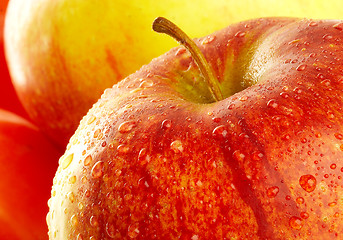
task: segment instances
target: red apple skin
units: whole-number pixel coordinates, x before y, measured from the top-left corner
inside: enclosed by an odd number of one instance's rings
[[[270,19],[253,20],[236,24],[196,41],[218,77],[225,99],[218,102],[211,101],[200,73],[188,52],[182,47],[173,49],[106,91],[84,118],[60,161],[49,203],[50,210],[47,217],[50,239],[250,239],[339,239],[343,237],[343,186],[342,182],[343,170],[343,69],[343,34],[341,21],[331,20]]]
[[[46,220],[46,215],[48,208],[46,203],[51,193],[51,184],[58,164],[58,158],[61,154],[41,132],[34,126],[26,120],[19,116],[5,110],[0,109],[0,144],[1,148],[0,163],[0,239],[9,240],[43,240],[48,239]]]
[[[25,118],[29,118],[21,103],[14,89],[10,76],[7,63],[5,58],[4,49],[4,45],[3,34],[5,14],[8,2],[7,0],[3,0],[0,4],[0,78],[1,82],[0,95],[0,108],[2,108],[13,112]]]

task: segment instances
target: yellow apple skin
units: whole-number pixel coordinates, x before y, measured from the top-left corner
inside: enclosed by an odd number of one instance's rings
[[[100,1],[88,0],[11,0],[6,16],[5,25],[5,49],[13,82],[17,93],[31,119],[49,136],[64,147],[79,124],[82,117],[100,96],[104,90],[140,68],[143,64],[147,64],[151,59],[160,55],[176,45],[174,41],[167,37],[154,33],[151,29],[151,23],[157,16],[164,16],[181,26],[192,37],[203,36],[229,25],[230,23],[252,18],[278,15],[320,18],[334,18],[338,12],[340,1],[329,2],[296,0],[292,1],[234,0],[199,0],[195,2],[170,0],[166,1],[157,1],[147,0],[143,2],[138,0],[104,0]]]

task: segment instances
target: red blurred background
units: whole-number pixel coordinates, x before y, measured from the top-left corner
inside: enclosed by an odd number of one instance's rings
[[[8,69],[5,58],[3,33],[4,25],[5,14],[8,3],[9,0],[0,0],[0,108],[8,110],[17,114],[25,118],[29,118],[25,111],[17,96],[14,88],[11,81]]]

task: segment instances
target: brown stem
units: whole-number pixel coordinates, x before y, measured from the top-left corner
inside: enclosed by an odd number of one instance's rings
[[[207,83],[210,91],[215,101],[219,101],[223,99],[222,93],[219,87],[219,83],[217,79],[214,74],[212,69],[199,48],[191,38],[178,27],[173,23],[167,19],[162,17],[155,18],[155,20],[152,27],[154,31],[167,34],[175,39],[185,47],[191,54],[193,58],[197,64]]]

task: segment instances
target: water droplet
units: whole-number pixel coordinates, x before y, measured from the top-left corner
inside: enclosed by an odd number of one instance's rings
[[[321,85],[322,84],[327,87],[329,87],[331,84],[331,80],[329,79],[325,79],[321,81]]]
[[[333,207],[337,205],[337,202],[332,202],[328,203],[329,208],[330,207]]]
[[[94,179],[101,177],[103,174],[103,170],[104,162],[100,161],[98,161],[93,167],[91,171],[91,174]]]
[[[69,192],[67,195],[67,196],[71,203],[72,201],[72,204],[75,200],[75,197],[73,192]]]
[[[235,106],[235,104],[230,104],[228,107],[229,110],[232,110]]]
[[[117,146],[117,151],[122,154],[126,154],[130,151],[130,147],[124,144],[121,144]]]
[[[311,27],[318,26],[318,23],[313,21],[311,21],[308,25]]]
[[[298,217],[292,216],[289,220],[289,224],[291,228],[298,230],[300,230],[302,228],[303,224],[303,223],[302,219]]]
[[[285,92],[281,92],[283,93],[280,93],[280,96],[286,99],[289,98],[289,94]]]
[[[304,71],[307,67],[307,65],[303,64],[299,65],[296,69],[298,71]]]
[[[125,133],[130,132],[135,126],[136,128],[136,122],[132,121],[127,121],[122,123],[121,123],[118,128],[118,131],[121,133]]]
[[[339,133],[335,133],[334,136],[337,138],[335,139],[342,140],[343,140],[343,134]]]
[[[276,197],[279,192],[279,187],[275,186],[268,188],[266,194],[267,192],[267,196],[270,198],[272,198]]]
[[[76,176],[75,175],[69,178],[69,184],[74,184],[76,181]]]
[[[142,81],[139,86],[139,88],[146,88],[151,87],[155,84],[154,83],[151,79],[147,79],[147,80]]]
[[[176,153],[180,153],[183,152],[184,149],[181,141],[180,140],[177,140],[173,141],[170,145],[171,149]]]
[[[97,129],[94,133],[93,137],[96,138],[101,138],[102,136],[102,134],[101,129]]]
[[[167,119],[163,121],[161,125],[162,125],[162,129],[166,130],[170,128],[171,128],[172,124],[171,120]]]
[[[264,156],[264,154],[263,153],[259,151],[255,151],[252,156],[252,159],[255,161],[260,161]]]
[[[137,223],[133,223],[135,224],[131,224],[128,229],[128,236],[131,238],[136,238],[139,234],[140,233],[139,228],[139,224]]]
[[[191,240],[198,240],[199,238],[199,236],[197,235],[193,235],[191,238]]]
[[[342,31],[343,29],[343,23],[341,22],[339,23],[337,23],[333,25],[334,28],[340,31]]]
[[[106,232],[110,238],[115,238],[116,234],[116,232],[115,228],[113,224],[107,223],[106,226]]]
[[[277,109],[278,105],[276,101],[277,100],[272,99],[268,101],[267,106],[275,109],[276,107]]]
[[[178,56],[184,54],[187,50],[182,46],[180,46],[177,50],[175,54],[175,56]]]
[[[242,161],[245,159],[245,155],[238,150],[237,150],[233,152],[233,157],[239,161],[241,162]]]
[[[333,37],[331,35],[327,34],[326,33],[323,37],[323,39],[327,40],[331,40]]]
[[[201,44],[204,45],[205,45],[212,42],[216,39],[216,36],[212,35],[206,37],[202,40]]]
[[[71,224],[75,227],[78,223],[78,220],[76,215],[73,215],[70,220]]]
[[[235,35],[235,37],[240,37],[238,38],[243,37],[247,34],[246,33],[242,31],[238,31]]]
[[[98,224],[99,224],[96,216],[91,216],[90,221],[90,225],[94,227],[98,226]]]
[[[212,135],[217,138],[226,138],[228,136],[228,132],[226,126],[224,125],[220,125],[222,126],[218,126],[212,131]]]
[[[238,99],[243,102],[247,100],[249,98],[247,96],[243,96]]]
[[[92,161],[92,158],[89,154],[84,160],[84,166],[89,166]]]
[[[62,169],[66,169],[71,163],[73,160],[74,154],[72,153],[65,157],[62,157],[61,160],[60,164],[62,168]]]
[[[89,124],[93,123],[96,119],[97,118],[93,115],[91,115],[88,120],[87,123],[88,124]]]
[[[309,218],[309,214],[306,212],[301,212],[300,214],[301,218],[305,219]]]
[[[309,174],[308,175],[304,175],[300,177],[299,182],[300,186],[307,192],[311,192],[315,190],[316,186],[316,178],[313,176]]]
[[[336,164],[331,164],[330,167],[332,169],[336,169]]]
[[[79,233],[77,236],[77,240],[83,240],[83,238],[81,234]]]
[[[299,204],[303,204],[304,202],[304,198],[302,197],[298,197],[296,200],[297,203]]]

